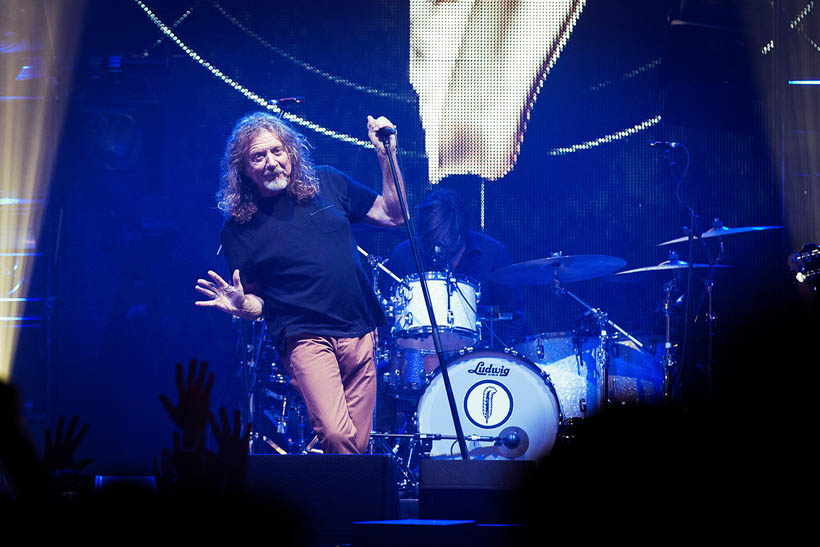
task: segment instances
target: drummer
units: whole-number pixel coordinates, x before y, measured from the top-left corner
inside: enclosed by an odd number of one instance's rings
[[[478,319],[482,321],[482,333],[480,346],[501,349],[512,346],[513,342],[526,335],[526,323],[523,312],[523,301],[518,289],[488,281],[492,272],[511,263],[507,250],[500,242],[468,228],[466,212],[463,202],[456,192],[446,189],[439,189],[428,194],[418,209],[417,223],[417,237],[424,271],[447,271],[466,276],[480,283],[481,294],[478,310]],[[404,241],[395,248],[386,266],[401,278],[417,272],[409,241]],[[489,329],[491,322],[494,328],[492,334]]]

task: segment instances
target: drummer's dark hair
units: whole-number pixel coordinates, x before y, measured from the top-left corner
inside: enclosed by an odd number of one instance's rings
[[[458,193],[448,189],[439,189],[428,194],[418,209],[419,228],[418,230],[420,243],[425,252],[432,253],[435,245],[440,242],[448,259],[453,257],[459,250],[462,244],[466,242],[468,232],[466,218],[466,211],[462,200]]]

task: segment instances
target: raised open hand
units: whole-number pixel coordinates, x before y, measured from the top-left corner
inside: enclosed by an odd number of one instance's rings
[[[216,273],[209,270],[208,273],[213,281],[199,278],[195,290],[209,297],[211,300],[198,301],[194,304],[201,307],[215,307],[220,310],[233,315],[238,315],[244,311],[245,307],[245,293],[240,278],[239,270],[235,270],[233,274],[232,285],[228,283]]]
[[[54,442],[51,438],[51,429],[47,428],[45,434],[45,444],[43,458],[43,463],[49,471],[62,470],[77,473],[94,461],[91,457],[75,463],[74,458],[76,450],[87,432],[89,425],[85,424],[75,436],[74,433],[78,423],[78,416],[74,415],[70,421],[67,429],[63,432],[65,420],[63,416],[58,419]]]
[[[210,395],[213,384],[214,377],[213,373],[208,373],[206,381],[207,363],[202,361],[197,375],[197,359],[191,359],[186,380],[183,382],[183,368],[180,363],[176,363],[176,379],[179,401],[179,405],[175,407],[166,396],[160,394],[159,398],[172,420],[182,432],[182,448],[188,450],[194,450],[201,447],[207,425],[209,414]]]

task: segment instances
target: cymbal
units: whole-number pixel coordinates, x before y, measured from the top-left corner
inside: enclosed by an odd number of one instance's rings
[[[626,264],[625,259],[604,255],[576,255],[574,256],[556,256],[528,261],[503,267],[491,274],[491,280],[500,283],[510,285],[533,285],[552,284],[557,280],[562,283],[569,283],[592,279],[605,276],[617,271]]]
[[[606,280],[614,282],[640,282],[647,281],[654,277],[666,279],[678,272],[685,272],[689,267],[689,263],[682,260],[669,260],[654,266],[640,268],[619,272],[612,275]],[[705,273],[709,270],[714,269],[724,269],[733,268],[733,266],[727,265],[713,265],[696,263],[691,266],[701,273]]]
[[[715,237],[719,237],[743,233],[778,229],[782,229],[782,226],[757,226],[733,228],[729,228],[725,226],[711,228],[694,239],[704,238],[703,239]],[[656,246],[663,246],[678,243],[682,243],[688,241],[688,236],[683,237],[671,240],[659,244]]]

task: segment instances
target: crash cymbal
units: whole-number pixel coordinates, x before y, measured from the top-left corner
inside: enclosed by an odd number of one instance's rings
[[[655,278],[666,280],[672,275],[679,272],[685,273],[689,266],[688,262],[681,260],[669,260],[654,266],[639,268],[616,273],[609,277],[607,281],[628,283],[635,282],[645,282],[653,280]],[[727,265],[713,265],[696,263],[692,265],[693,269],[697,269],[699,273],[705,273],[711,270],[726,269],[734,267]]]
[[[729,228],[725,226],[721,226],[711,228],[694,239],[704,238],[703,239],[715,237],[719,237],[744,233],[777,229],[782,229],[782,226],[759,226],[732,228]],[[683,237],[671,240],[659,244],[656,246],[663,246],[678,243],[682,243],[688,241],[688,236]]]
[[[605,276],[617,271],[627,263],[621,258],[604,255],[584,255],[566,256],[560,255],[510,265],[497,270],[491,275],[491,279],[496,282],[509,285],[533,285],[552,284],[557,280],[562,283],[568,283],[592,279]]]

